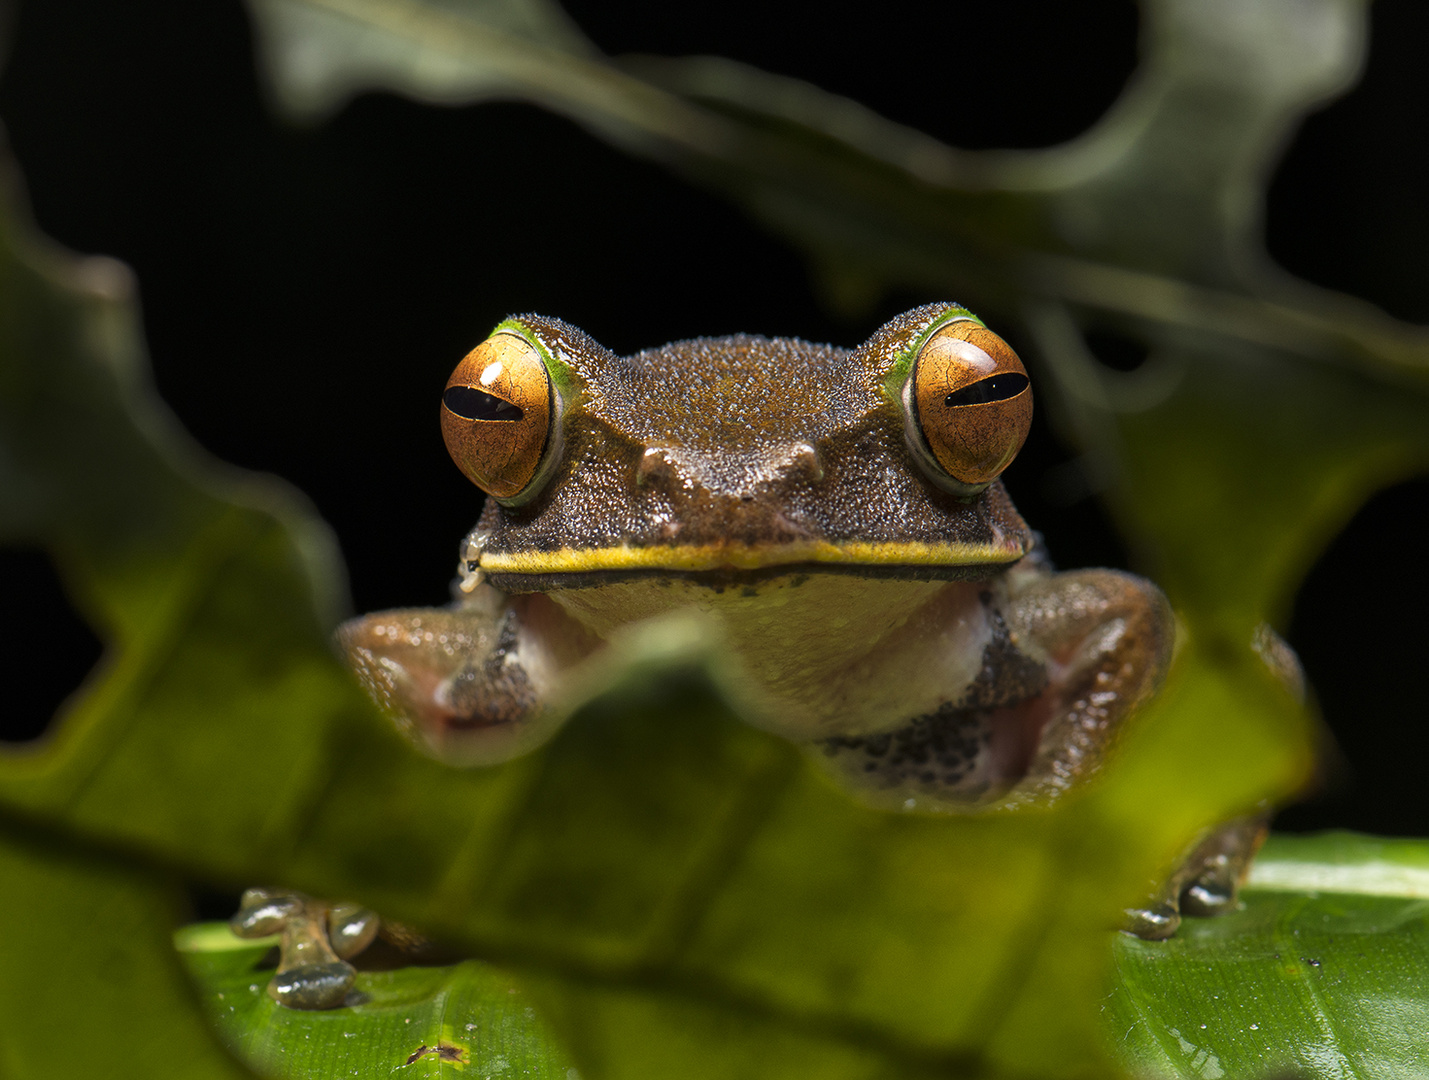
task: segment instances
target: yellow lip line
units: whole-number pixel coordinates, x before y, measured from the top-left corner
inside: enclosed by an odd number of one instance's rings
[[[507,553],[483,552],[479,565],[485,573],[563,573],[611,570],[657,569],[682,571],[751,570],[796,563],[917,566],[969,566],[1012,562],[1027,553],[1019,543],[988,544],[901,542],[836,544],[825,540],[763,546],[732,544],[689,546],[630,546]]]

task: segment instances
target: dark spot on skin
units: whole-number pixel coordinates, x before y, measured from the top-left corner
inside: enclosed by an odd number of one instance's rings
[[[985,592],[981,595],[991,627],[991,638],[984,649],[979,673],[959,705],[963,708],[988,708],[1011,704],[1033,698],[1042,693],[1049,683],[1045,666],[1022,653],[1010,640],[1010,635],[1002,615],[992,604],[991,594]]]
[[[759,594],[759,590],[752,586],[746,586],[741,593],[742,596],[748,598],[757,597]]]
[[[890,787],[914,781],[927,786],[954,787],[970,773],[987,744],[988,734],[985,714],[977,710],[959,709],[945,702],[936,712],[918,718],[900,731],[870,736],[840,736],[823,741],[824,752],[831,757],[850,752],[865,755],[861,770],[867,774],[878,774],[880,785]]]
[[[991,592],[982,592],[981,598],[986,608],[993,634],[984,649],[980,672],[961,702],[944,702],[936,711],[913,719],[907,726],[894,732],[868,736],[840,736],[823,741],[824,753],[831,757],[855,752],[865,759],[853,766],[885,788],[911,784],[948,794],[973,780],[978,762],[990,747],[991,710],[1037,697],[1049,683],[1045,667],[1019,651],[1012,643],[1004,620],[994,606]]]
[[[504,665],[509,655],[514,652],[518,643],[520,631],[519,621],[514,609],[508,609],[505,613],[496,645],[486,661],[488,671],[499,668]]]

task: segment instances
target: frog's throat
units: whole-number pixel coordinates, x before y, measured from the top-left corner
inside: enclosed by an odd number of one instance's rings
[[[618,546],[594,548],[565,548],[547,551],[482,552],[478,567],[486,575],[577,574],[608,572],[663,571],[686,573],[763,570],[778,567],[814,564],[829,568],[937,569],[942,568],[993,567],[1012,563],[1024,556],[1030,548],[1030,538],[1002,537],[993,542],[855,542],[805,541],[772,545],[749,545],[741,544]]]

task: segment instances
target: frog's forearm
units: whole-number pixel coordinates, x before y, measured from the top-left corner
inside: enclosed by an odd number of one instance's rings
[[[1175,624],[1163,593],[1145,579],[1111,570],[1089,570],[1057,574],[1033,582],[1012,595],[1007,617],[1014,641],[1035,654],[1045,655],[1050,684],[1037,701],[1027,704],[1044,718],[1025,780],[1011,793],[1013,800],[1044,802],[1054,798],[1079,779],[1097,770],[1122,721],[1158,689],[1169,663]]]
[[[512,607],[496,593],[457,609],[406,609],[377,613],[346,622],[338,632],[338,645],[368,692],[406,734],[443,757],[460,757],[464,749],[478,748],[477,757],[489,757],[495,743],[505,743],[539,712],[538,694],[517,652],[518,625]]]

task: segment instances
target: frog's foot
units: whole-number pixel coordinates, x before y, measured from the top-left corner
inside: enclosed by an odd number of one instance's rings
[[[267,987],[267,993],[282,1005],[298,1009],[328,1009],[342,1005],[355,979],[355,968],[345,961],[368,947],[377,933],[380,921],[376,914],[355,904],[319,901],[295,892],[255,888],[245,891],[239,911],[229,923],[236,935],[247,938],[262,937],[281,932],[279,967]]]
[[[1268,830],[1268,814],[1263,813],[1235,819],[1213,830],[1194,847],[1160,889],[1149,898],[1145,907],[1127,909],[1124,930],[1144,939],[1157,940],[1168,938],[1176,932],[1184,915],[1207,916],[1222,914],[1236,908],[1238,891]]]

